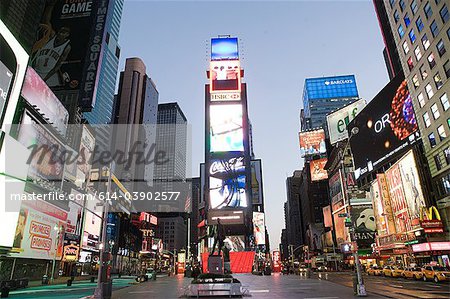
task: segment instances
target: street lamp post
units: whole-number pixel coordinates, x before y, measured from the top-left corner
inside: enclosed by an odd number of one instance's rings
[[[355,264],[357,279],[356,295],[360,297],[364,297],[367,296],[362,276],[359,257],[358,252],[358,248],[356,240],[354,240],[355,247],[353,251],[354,260]],[[342,152],[341,161],[341,165],[344,176],[344,179],[346,176],[344,164],[344,156],[347,149],[350,143],[350,139],[355,135],[359,134],[359,128],[357,127],[353,127],[350,133],[351,133],[346,143]],[[347,195],[348,190],[344,191],[344,196],[347,197],[349,208],[350,206],[350,213],[348,214],[351,214],[351,206],[349,201],[348,194]],[[354,229],[354,223],[351,228]],[[349,238],[353,241],[354,238]],[[353,164],[353,159],[352,162]]]

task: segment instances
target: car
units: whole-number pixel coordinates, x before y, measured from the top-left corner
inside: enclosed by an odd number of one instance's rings
[[[402,274],[402,277],[405,278],[413,278],[417,280],[418,280],[422,279],[423,275],[421,268],[417,267],[409,267],[405,268]]]
[[[382,273],[383,270],[377,266],[372,266],[368,268],[366,272],[367,272],[368,276],[369,275],[379,276],[383,274]]]
[[[401,267],[395,266],[385,266],[383,269],[383,276],[388,277],[401,277],[403,270]]]
[[[428,265],[427,265],[422,268],[423,277],[421,278],[425,281],[430,280],[432,280],[437,283],[443,281],[450,281],[450,271],[446,268],[440,266]]]

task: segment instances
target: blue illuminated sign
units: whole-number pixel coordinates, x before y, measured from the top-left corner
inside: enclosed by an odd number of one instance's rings
[[[305,85],[306,95],[309,100],[316,99],[343,98],[358,97],[358,94],[355,77],[354,75],[349,75],[345,76],[326,77],[318,78],[310,78],[305,80]]]
[[[238,38],[211,38],[211,60],[235,60],[239,59],[238,46]]]

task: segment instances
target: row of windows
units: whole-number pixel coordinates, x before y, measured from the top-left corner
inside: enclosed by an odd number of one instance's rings
[[[443,151],[444,159],[445,160],[442,160],[440,155],[438,154],[434,156],[434,160],[436,165],[436,169],[439,171],[440,170],[447,165],[450,165],[450,148],[448,148]]]

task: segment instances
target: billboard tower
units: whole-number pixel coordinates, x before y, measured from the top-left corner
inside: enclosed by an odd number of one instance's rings
[[[209,70],[207,72],[209,83],[205,85],[205,162],[206,191],[205,197],[208,208],[208,225],[216,225],[218,217],[224,226],[227,236],[238,236],[249,246],[253,228],[252,221],[252,204],[250,200],[251,180],[251,163],[249,139],[249,130],[247,106],[246,84],[242,82],[243,74],[240,63],[238,45],[238,38],[227,36],[211,39],[211,53]]]

